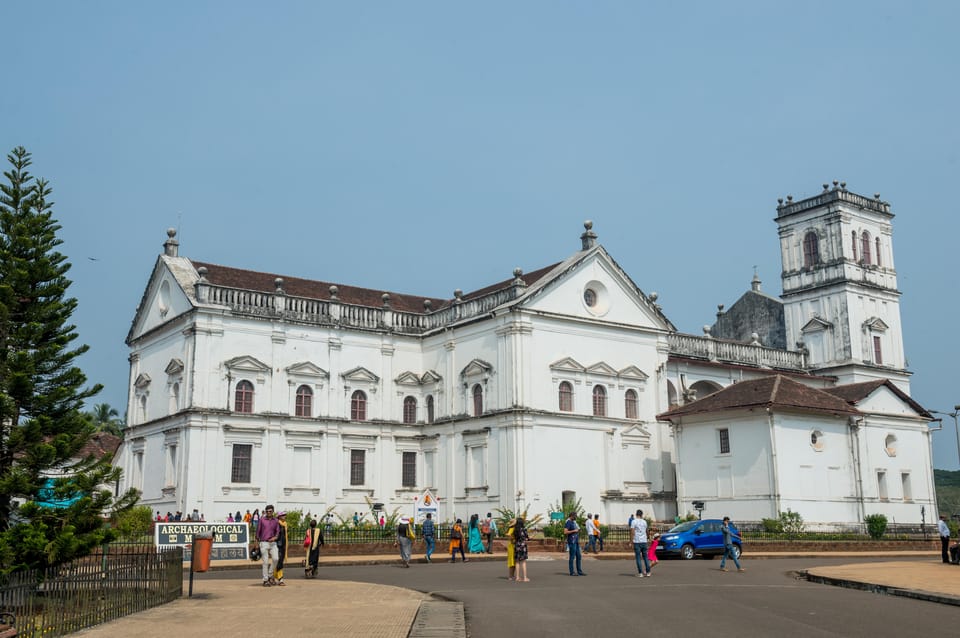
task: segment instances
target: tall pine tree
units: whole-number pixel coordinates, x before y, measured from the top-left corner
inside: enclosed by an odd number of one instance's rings
[[[7,155],[10,169],[4,172],[5,182],[0,183],[0,571],[57,564],[88,553],[92,548],[113,538],[104,517],[131,506],[138,496],[134,491],[114,501],[108,487],[119,479],[119,469],[111,467],[109,458],[81,457],[81,452],[95,430],[81,412],[84,401],[98,393],[102,386],[85,387],[88,380],[74,362],[88,347],[74,344],[78,333],[69,321],[78,301],[66,295],[70,282],[66,276],[71,264],[58,250],[60,225],[53,219],[50,184],[29,174],[31,155],[20,146]],[[48,507],[37,503],[54,499],[72,503],[65,507]],[[14,499],[22,504],[15,508]]]

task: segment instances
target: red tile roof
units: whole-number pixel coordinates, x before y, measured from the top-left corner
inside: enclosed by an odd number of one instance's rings
[[[408,312],[424,313],[424,299],[429,299],[434,311],[450,305],[454,300],[419,296],[357,287],[353,286],[247,270],[190,260],[195,268],[203,267],[207,269],[206,278],[211,284],[238,289],[272,293],[276,290],[275,279],[279,277],[283,279],[283,289],[288,295],[323,300],[330,300],[330,286],[335,285],[338,289],[338,298],[342,303],[379,308],[383,306],[382,295],[386,292],[390,295],[390,305],[392,309]],[[463,295],[462,299],[476,298],[510,286],[515,279],[511,278]],[[554,264],[520,276],[529,287],[558,265]]]
[[[888,379],[882,379],[838,386],[823,390],[842,399],[851,405],[856,405],[869,396],[880,387],[885,386],[898,397],[913,408],[920,416],[932,418],[931,414],[896,385]]]
[[[122,441],[120,437],[104,432],[96,432],[90,439],[81,449],[78,454],[78,457],[83,458],[91,454],[97,458],[101,458],[108,453],[114,455]]]
[[[812,388],[785,376],[777,374],[772,376],[736,383],[702,399],[671,409],[657,417],[661,420],[669,420],[688,415],[730,410],[738,410],[750,408],[765,408],[784,409],[836,414],[855,414],[859,412],[842,399],[819,389]]]

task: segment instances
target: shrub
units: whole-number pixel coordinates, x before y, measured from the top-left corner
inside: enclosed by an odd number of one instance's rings
[[[766,533],[770,533],[774,534],[783,532],[783,528],[780,519],[764,518],[761,521],[763,531]]]
[[[153,517],[151,508],[145,505],[141,505],[122,512],[117,515],[116,522],[117,531],[122,539],[128,541],[138,540],[149,533],[153,521]]]
[[[877,540],[883,536],[886,530],[888,521],[885,515],[881,514],[872,514],[865,517],[865,521],[867,525],[867,531],[872,539]]]
[[[803,533],[805,526],[802,516],[798,512],[794,512],[789,509],[785,512],[780,512],[778,522],[781,527],[781,531],[791,538]]]

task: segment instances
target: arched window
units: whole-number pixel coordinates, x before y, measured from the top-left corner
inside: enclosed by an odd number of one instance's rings
[[[635,390],[630,389],[625,392],[625,416],[629,419],[638,419],[638,396]]]
[[[427,423],[433,423],[435,419],[435,413],[434,398],[432,395],[428,395],[426,399],[427,419]]]
[[[403,423],[408,424],[413,424],[416,422],[417,402],[413,396],[409,396],[404,399],[403,406]]]
[[[607,412],[607,397],[605,388],[601,385],[596,385],[593,390],[593,416],[606,416]]]
[[[819,248],[819,239],[816,233],[812,231],[806,234],[803,241],[804,267],[811,268],[820,263]]]
[[[875,262],[877,266],[881,266],[881,242],[879,237],[875,238],[876,256]]]
[[[180,387],[179,383],[174,383],[171,388],[171,412],[177,412],[180,407]]]
[[[297,389],[296,393],[295,416],[302,417],[312,417],[312,404],[313,392],[309,386],[305,385],[301,385]]]
[[[857,237],[856,231],[851,231],[851,241],[853,261],[857,262],[858,258]]]
[[[367,398],[365,393],[359,389],[353,392],[351,399],[351,420],[358,421],[365,421],[367,417]]]
[[[237,383],[235,393],[235,411],[242,413],[253,413],[253,407],[254,387],[251,382],[244,380]]]
[[[869,232],[864,231],[861,236],[861,244],[862,260],[863,264],[867,265],[871,264],[871,240]]]
[[[474,416],[481,416],[483,412],[483,390],[480,384],[474,385],[472,390],[473,406],[473,412]]]
[[[573,411],[573,387],[569,382],[565,381],[560,383],[559,388],[559,411],[569,412]]]

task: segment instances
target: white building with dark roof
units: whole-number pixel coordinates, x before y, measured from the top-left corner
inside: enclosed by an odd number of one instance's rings
[[[160,511],[203,511],[212,519],[267,503],[319,512],[331,507],[343,515],[367,509],[367,499],[412,511],[413,499],[427,489],[440,499],[442,519],[506,507],[544,513],[571,496],[613,522],[640,507],[662,520],[688,510],[686,462],[678,462],[679,420],[693,417],[675,412],[722,388],[779,373],[790,382],[824,390],[859,381],[891,379],[907,399],[909,374],[904,367],[887,204],[853,195],[838,186],[814,198],[780,205],[777,217],[784,257],[783,325],[750,330],[749,312],[736,321],[739,338],[679,334],[652,296],[645,294],[599,243],[588,221],[577,251],[559,263],[467,293],[456,290],[452,298],[414,296],[220,266],[183,257],[172,230],[154,267],[127,338],[130,349],[129,423],[118,459],[129,485],[143,490],[143,502]],[[883,262],[874,264],[843,252],[851,218],[879,240]],[[926,414],[921,407],[912,418],[927,444],[901,459],[932,475]],[[819,508],[811,498],[808,521],[851,522],[858,509]],[[885,497],[908,505],[930,495],[917,478],[910,493],[889,487]],[[697,486],[697,496],[716,501],[725,495],[718,482],[714,491]],[[850,416],[864,412],[847,398],[834,397]],[[783,334],[787,345],[762,343],[760,335]],[[851,490],[844,498],[864,500],[867,490]],[[814,348],[811,324],[824,322]],[[802,463],[782,450],[778,463]],[[761,320],[776,320],[776,307]],[[849,459],[845,472],[863,462]],[[806,261],[796,264],[797,249]]]

